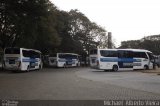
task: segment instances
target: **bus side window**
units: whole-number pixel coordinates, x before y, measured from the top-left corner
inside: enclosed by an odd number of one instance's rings
[[[108,57],[117,57],[118,55],[117,51],[110,51],[106,50],[108,51],[104,50],[101,50],[100,52],[101,56]]]
[[[144,52],[133,52],[133,57],[138,58],[143,58],[148,59],[147,54]]]
[[[118,53],[118,57],[121,58],[133,58],[133,52],[129,51],[125,51],[119,50]]]

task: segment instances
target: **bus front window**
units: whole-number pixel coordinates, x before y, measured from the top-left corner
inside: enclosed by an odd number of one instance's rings
[[[150,61],[154,62],[155,60],[155,59],[152,53],[147,53],[149,57]]]

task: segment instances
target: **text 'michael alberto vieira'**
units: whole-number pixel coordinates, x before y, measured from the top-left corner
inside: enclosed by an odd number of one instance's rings
[[[105,100],[104,103],[104,105],[109,106],[160,106],[160,100]]]

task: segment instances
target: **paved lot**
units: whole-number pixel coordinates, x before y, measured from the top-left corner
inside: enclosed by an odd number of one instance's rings
[[[32,100],[95,100],[118,99],[142,99],[160,99],[160,94],[158,91],[154,92],[145,90],[140,88],[145,86],[152,88],[150,87],[155,87],[158,89],[159,86],[155,85],[160,83],[158,82],[160,76],[154,76],[138,72],[116,72],[118,73],[110,72],[98,72],[95,70],[88,68],[65,68],[67,69],[62,68],[58,69],[52,68],[47,68],[49,69],[45,69],[38,71],[33,71],[26,73],[18,73],[4,72],[0,72],[0,99],[9,99]],[[143,85],[138,88],[135,88],[133,87],[141,85],[136,81],[140,81],[142,84],[145,79],[148,79]],[[134,83],[128,86],[128,83],[132,81],[132,79]],[[144,84],[149,81],[150,81],[147,85],[147,86]],[[115,81],[117,81],[121,82],[120,84]],[[149,79],[147,78],[152,77]],[[143,77],[142,79],[140,78]],[[133,80],[136,79],[138,80]]]
[[[99,81],[104,83],[109,84],[120,86],[122,87],[135,89],[145,91],[154,93],[159,94],[160,94],[160,75],[157,75],[157,73],[148,73],[149,72],[156,72],[153,70],[148,70],[147,73],[143,73],[142,72],[137,70],[138,71],[127,71],[111,72],[105,72],[102,70],[99,71],[95,69],[86,69],[85,71],[81,71],[77,72],[77,75],[80,77],[91,80],[95,81]]]

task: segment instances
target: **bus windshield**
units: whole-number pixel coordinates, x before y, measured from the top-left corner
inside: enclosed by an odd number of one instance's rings
[[[118,52],[116,51],[103,50],[100,50],[100,52],[101,56],[106,57],[118,57]]]
[[[20,54],[20,48],[6,48],[5,50],[5,54]]]
[[[36,58],[40,58],[40,53],[30,50],[29,51],[27,50],[22,50],[23,56],[26,57]]]
[[[149,59],[151,60],[155,59],[154,58],[153,54],[148,52]]]

